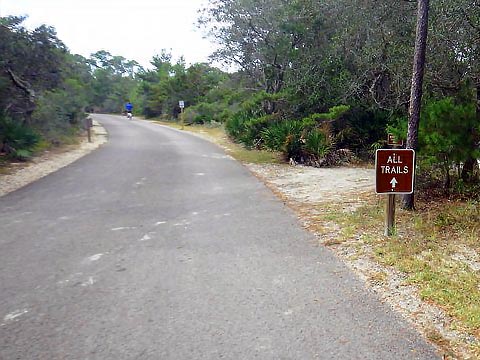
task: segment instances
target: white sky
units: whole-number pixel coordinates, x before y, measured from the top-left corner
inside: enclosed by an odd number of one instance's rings
[[[207,0],[0,0],[0,15],[28,15],[28,20],[23,24],[32,29],[42,24],[53,26],[56,30],[59,39],[63,41],[72,53],[80,54],[86,57],[99,50],[109,51],[113,55],[122,56],[129,60],[135,60],[147,67],[153,56],[160,53],[163,48],[171,52],[175,61],[183,55],[187,63],[206,62],[209,55],[214,51],[215,47],[209,40],[203,39],[203,34],[195,25],[199,9],[206,5]]]

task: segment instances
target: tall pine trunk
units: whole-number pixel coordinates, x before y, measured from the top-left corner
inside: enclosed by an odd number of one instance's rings
[[[475,171],[478,167],[477,159],[470,155],[466,160],[463,166],[461,177],[463,181],[467,183],[472,182],[477,180],[475,175]],[[480,123],[480,80],[477,80],[476,87],[475,86],[476,94],[475,100],[476,102],[476,118]],[[476,129],[472,128],[471,130],[473,139],[472,144],[472,148],[475,148],[480,139],[480,135]]]
[[[415,47],[412,79],[410,101],[409,108],[408,131],[407,135],[406,148],[417,150],[418,145],[418,135],[420,116],[422,93],[423,81],[425,64],[426,50],[426,46],[428,31],[429,0],[418,0],[418,4]],[[403,196],[402,208],[409,210],[414,210],[414,193]]]

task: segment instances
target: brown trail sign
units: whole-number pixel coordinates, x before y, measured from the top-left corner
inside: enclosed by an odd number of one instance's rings
[[[376,194],[411,194],[413,191],[415,164],[415,152],[411,149],[380,149],[376,151]]]
[[[387,194],[388,198],[386,206],[385,229],[385,236],[392,236],[395,232],[395,194],[412,194],[414,187],[415,157],[415,151],[411,149],[380,149],[376,151],[376,194]]]
[[[397,138],[392,134],[388,134],[387,140],[387,144],[391,146],[398,147],[402,147],[404,144],[403,140],[397,140]]]

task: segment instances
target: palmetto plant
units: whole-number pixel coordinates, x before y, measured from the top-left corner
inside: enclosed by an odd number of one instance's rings
[[[32,128],[24,126],[18,122],[1,115],[0,116],[0,152],[4,152],[11,157],[20,160],[27,160],[32,154],[32,150],[41,138]]]
[[[296,147],[297,143],[300,147],[301,141],[300,141],[303,129],[303,126],[301,122],[292,120],[283,121],[277,122],[262,130],[261,135],[264,145],[268,149],[275,151],[280,151],[290,153],[289,148]]]
[[[320,158],[324,158],[329,152],[332,148],[332,144],[329,138],[328,134],[320,129],[314,129],[307,133],[305,137],[305,151],[310,154]]]
[[[18,150],[24,149],[27,150],[32,148],[40,141],[40,136],[31,128],[23,125],[18,122],[6,117],[1,116],[0,121],[0,145],[3,143],[7,143],[14,148]]]

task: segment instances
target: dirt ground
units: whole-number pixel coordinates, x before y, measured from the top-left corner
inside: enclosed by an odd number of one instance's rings
[[[354,204],[358,199],[358,195],[367,192],[374,192],[375,174],[374,169],[341,167],[339,168],[318,168],[296,165],[295,166],[287,165],[270,164],[266,165],[248,164],[249,169],[263,179],[267,181],[290,199],[299,202],[315,203],[326,202],[339,202],[350,201]]]

